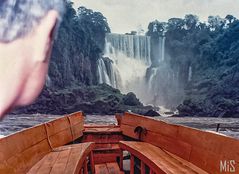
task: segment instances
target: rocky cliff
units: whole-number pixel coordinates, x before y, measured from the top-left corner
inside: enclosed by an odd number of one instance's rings
[[[97,71],[97,62],[102,56],[105,45],[105,34],[111,31],[110,30],[106,18],[101,13],[93,11],[84,7],[80,7],[77,11],[74,10],[71,2],[66,2],[66,13],[59,29],[57,37],[54,43],[51,60],[47,81],[44,89],[42,93],[35,103],[29,106],[23,108],[19,108],[12,113],[17,114],[25,113],[30,114],[38,113],[47,114],[63,114],[75,112],[81,110],[88,114],[115,114],[117,111],[121,113],[129,110],[143,114],[153,107],[144,107],[142,103],[137,99],[135,95],[131,93],[124,95],[118,90],[106,85],[98,85],[99,79]]]
[[[166,82],[162,81],[158,83],[162,88],[166,90],[165,94],[168,99],[168,103],[166,105],[173,108],[177,105],[171,100],[178,100],[176,103],[181,100],[181,104],[177,107],[180,116],[204,116],[227,117],[239,117],[239,90],[238,86],[239,78],[239,27],[239,20],[229,14],[225,18],[221,18],[218,16],[209,16],[207,23],[200,22],[197,16],[193,15],[186,15],[184,19],[178,18],[169,19],[167,23],[156,21],[150,23],[148,34],[152,37],[158,37],[162,35],[166,37],[165,50],[165,60],[160,66],[166,68],[166,71],[161,68],[159,72],[167,72],[164,78]],[[176,84],[175,88],[171,87]],[[178,93],[174,94],[177,89]]]
[[[54,114],[54,115],[71,113],[78,111],[83,111],[88,114],[94,114],[113,115],[116,113],[122,113],[127,111],[131,111],[135,113],[144,114],[149,110],[153,108],[149,106],[145,108],[140,101],[136,97],[132,92],[126,95],[122,95],[119,90],[113,88],[105,84],[93,86],[87,86],[83,85],[59,90],[49,88],[45,88],[40,96],[36,102],[30,106],[22,108],[20,108],[13,113],[16,114],[24,113],[33,114],[37,113],[46,114]]]

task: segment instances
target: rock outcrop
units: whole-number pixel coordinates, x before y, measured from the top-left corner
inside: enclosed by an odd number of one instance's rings
[[[42,93],[38,99],[35,103],[27,107],[17,109],[12,113],[16,114],[23,113],[33,114],[37,113],[44,114],[65,114],[75,112],[80,110],[87,114],[94,114],[109,115],[117,113],[122,113],[127,111],[131,111],[139,114],[143,114],[153,108],[150,106],[144,106],[136,97],[132,92],[126,95],[121,94],[119,90],[113,88],[105,84],[96,86],[78,86],[74,88],[70,88],[61,90],[49,89],[44,89]]]

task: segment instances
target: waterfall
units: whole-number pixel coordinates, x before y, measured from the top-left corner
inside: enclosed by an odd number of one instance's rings
[[[172,96],[177,96],[179,91],[177,90],[178,86],[178,75],[179,71],[176,72],[172,70],[172,68],[165,59],[165,42],[166,38],[164,36],[154,40],[149,37],[145,36],[132,35],[112,34],[106,34],[106,41],[104,55],[101,59],[98,60],[98,71],[99,83],[105,83],[114,87],[121,90],[122,93],[134,92],[141,101],[145,104],[162,105],[166,106],[168,103],[172,103],[174,99]],[[193,74],[190,71],[189,74]],[[183,98],[180,96],[177,98]]]
[[[158,46],[159,47],[158,50],[158,56],[156,57],[159,57],[158,61],[159,63],[164,61],[165,59],[165,36],[161,37],[159,37],[159,41]]]
[[[99,83],[105,83],[111,85],[111,86],[120,89],[124,93],[133,92],[140,97],[142,93],[142,88],[146,86],[145,76],[147,68],[149,68],[151,64],[151,57],[150,37],[144,36],[133,35],[111,34],[106,34],[106,40],[105,49],[103,58],[98,60],[98,71]]]
[[[111,85],[111,83],[109,75],[108,75],[105,63],[103,59],[99,59],[97,63],[98,63],[98,69],[99,81],[100,85],[101,83],[105,83],[109,85]]]
[[[189,66],[188,75],[188,81],[190,82],[192,79],[192,66]]]
[[[163,35],[162,40],[162,51],[161,49],[162,55],[161,60],[164,61],[165,59],[165,37]]]
[[[107,34],[106,36],[106,40],[108,44],[109,42],[114,49],[115,49],[115,53],[118,58],[119,54],[123,54],[127,57],[129,58],[133,58],[137,60],[142,60],[145,64],[149,65],[151,64],[150,53],[151,50],[150,45],[150,37],[145,36],[133,35],[113,34]]]
[[[50,87],[51,85],[51,80],[49,75],[47,74],[46,78],[46,82],[45,82],[47,87]]]
[[[149,78],[148,83],[149,87],[148,85],[149,92],[154,91],[154,87],[153,83],[157,74],[157,72],[158,68],[153,68],[151,69],[152,71]]]

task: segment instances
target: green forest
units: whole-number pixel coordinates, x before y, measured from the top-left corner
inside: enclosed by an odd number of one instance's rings
[[[149,23],[146,35],[151,36],[152,40],[165,35],[166,41],[166,61],[170,65],[171,69],[176,71],[180,70],[180,79],[182,86],[184,96],[181,98],[182,102],[178,104],[177,108],[180,116],[204,116],[227,117],[239,117],[239,61],[239,20],[232,15],[228,15],[224,18],[217,16],[209,16],[207,22],[201,22],[196,15],[189,14],[182,18],[171,18],[167,22],[163,22],[156,20]],[[40,112],[58,114],[67,113],[81,109],[89,113],[101,113],[100,108],[105,107],[104,114],[124,111],[130,109],[141,114],[152,107],[143,107],[142,105],[133,93],[126,95],[121,94],[119,90],[110,87],[106,85],[98,85],[97,66],[97,61],[103,54],[105,43],[105,35],[111,31],[106,19],[103,14],[84,7],[79,7],[76,11],[73,7],[73,3],[66,1],[66,12],[53,48],[53,51],[49,73],[49,79],[43,92],[39,99],[32,105],[28,107],[19,109],[14,113],[29,113]],[[187,81],[188,67],[191,66],[193,70],[191,81]],[[157,32],[153,31],[156,25]]]
[[[172,18],[165,22],[154,21],[149,24],[147,35],[158,38],[161,35],[165,35],[166,39],[166,51],[169,58],[168,60],[171,67],[175,70],[179,67],[181,67],[180,76],[185,92],[185,100],[178,108],[181,115],[222,116],[234,116],[238,117],[239,105],[238,85],[239,83],[239,31],[239,20],[232,15],[228,15],[224,18],[217,16],[209,16],[207,22],[200,22],[198,16],[190,14],[183,19],[179,18]],[[187,82],[187,69],[188,65],[193,67],[192,81]],[[153,27],[156,23],[158,32],[153,32]]]

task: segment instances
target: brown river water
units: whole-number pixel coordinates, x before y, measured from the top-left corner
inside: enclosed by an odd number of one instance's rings
[[[199,129],[210,131],[216,131],[217,124],[220,123],[220,126],[219,133],[234,137],[239,139],[239,118],[223,118],[201,117],[154,117],[153,119],[161,120],[170,123],[178,124],[187,126]],[[22,114],[24,115],[8,115],[5,119],[0,122],[0,134],[1,136],[5,136],[35,125],[49,121],[58,117],[60,116],[38,114],[30,115]],[[88,124],[116,124],[116,120],[115,120],[114,116],[107,115],[103,116],[95,115],[88,115],[85,119],[85,123]]]

